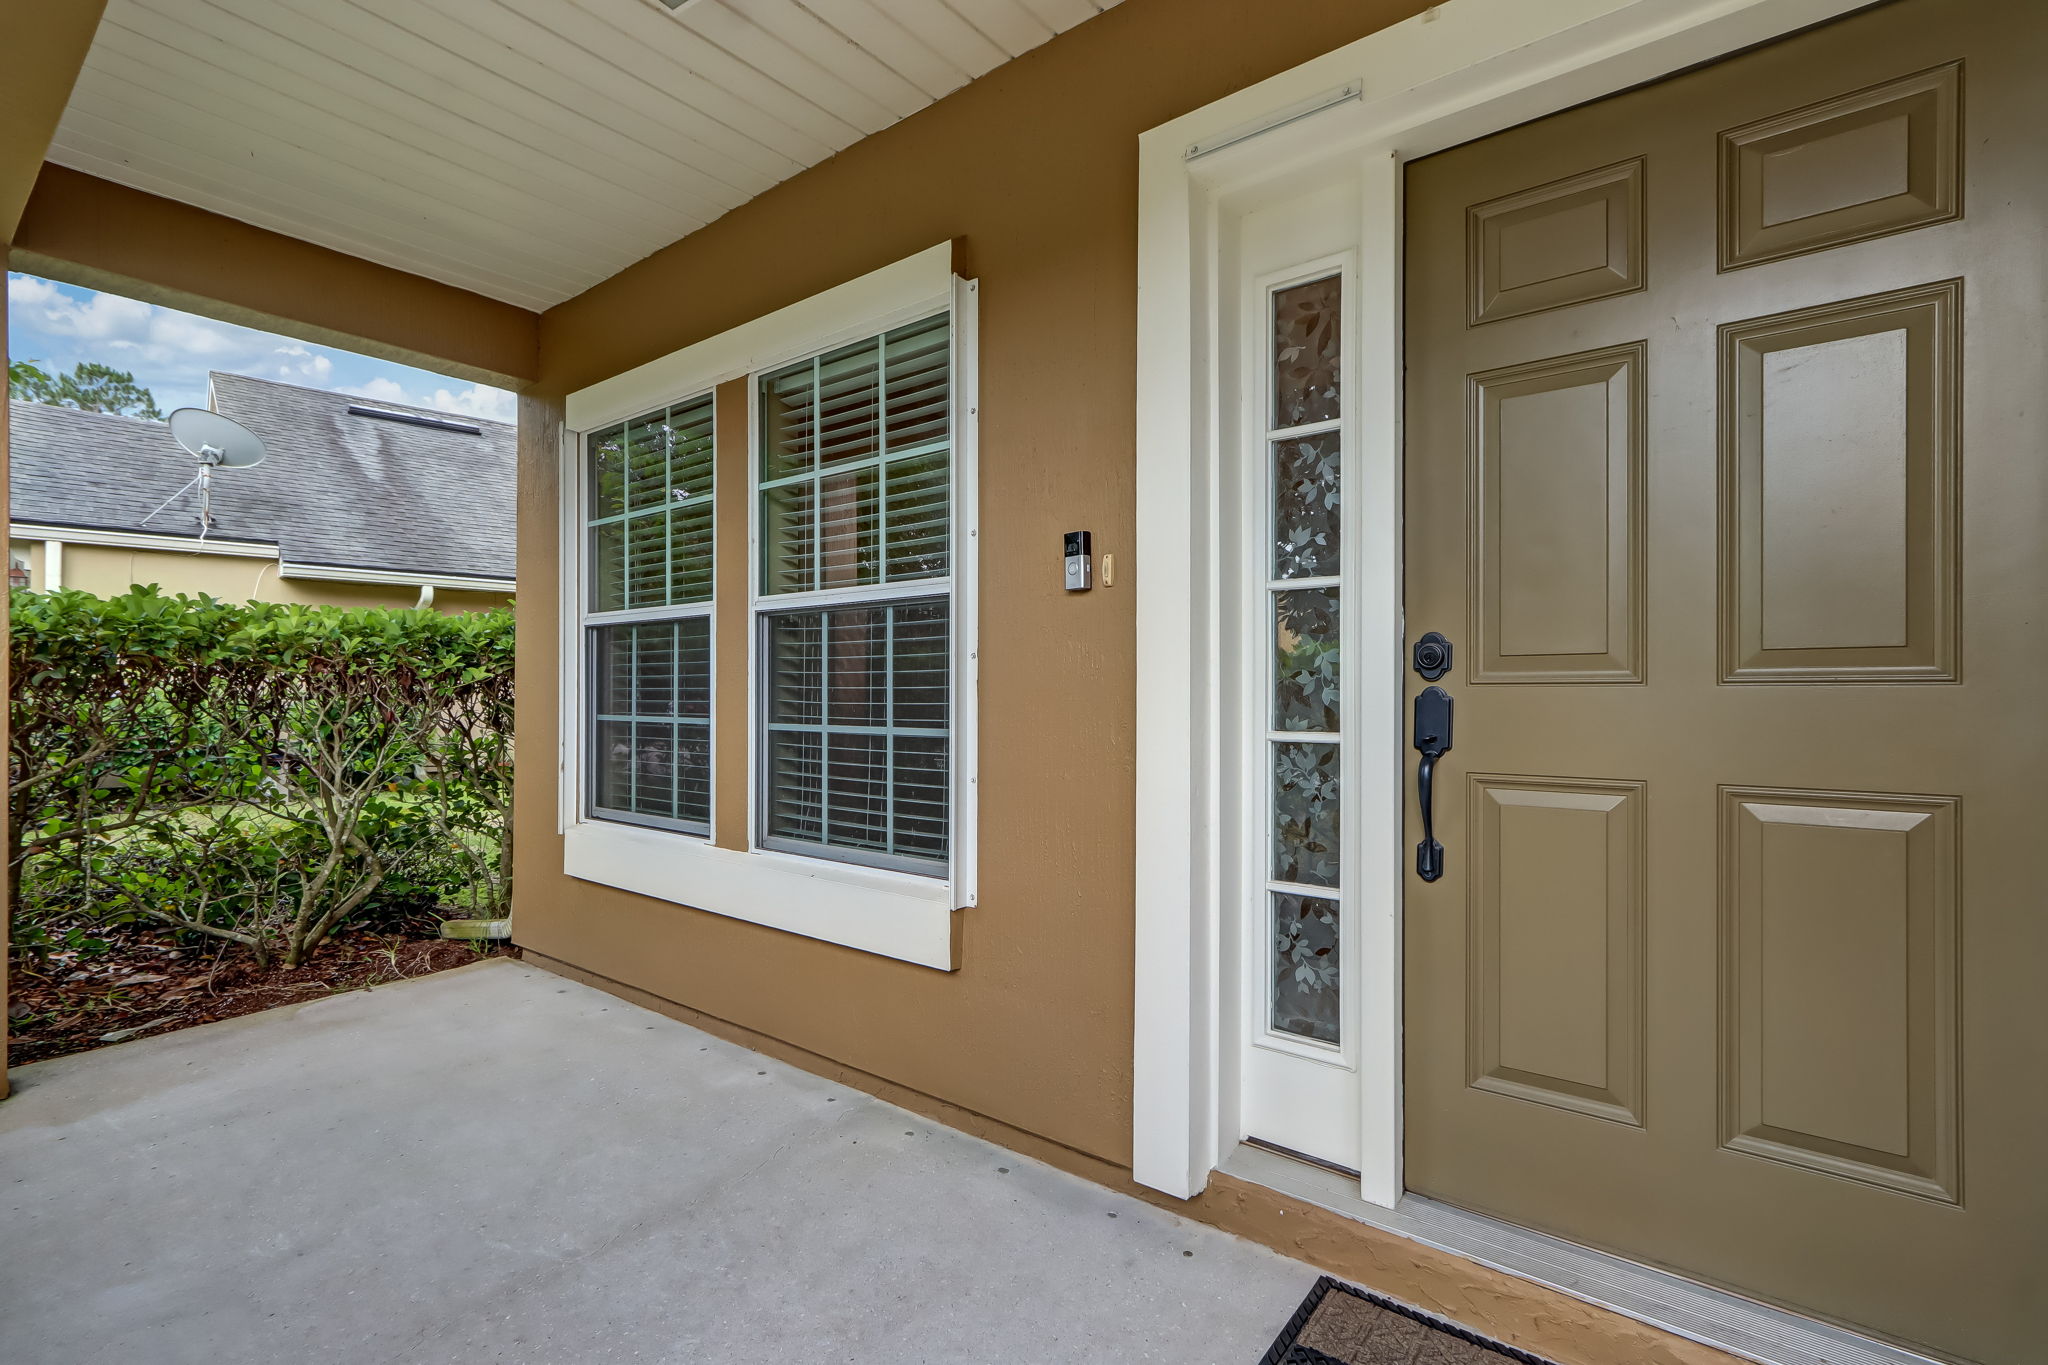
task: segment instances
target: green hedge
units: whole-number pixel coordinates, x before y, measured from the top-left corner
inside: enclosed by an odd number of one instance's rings
[[[107,599],[76,591],[11,594],[9,891],[17,945],[34,953],[112,920],[147,919],[244,946],[261,960],[297,965],[338,925],[384,896],[435,897],[459,913],[496,917],[509,906],[513,622],[509,610],[445,615],[428,610],[340,609],[167,596],[150,586]]]

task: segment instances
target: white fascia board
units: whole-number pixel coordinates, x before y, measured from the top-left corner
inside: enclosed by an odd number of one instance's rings
[[[564,871],[571,877],[945,971],[953,970],[952,895],[946,880],[766,851],[743,852],[711,845],[691,836],[608,821],[586,820],[571,824],[564,834]]]
[[[274,559],[278,557],[278,547],[273,543],[212,538],[202,541],[195,536],[96,529],[10,521],[9,538],[18,540],[57,541],[70,544],[197,554]]]
[[[875,334],[898,322],[948,307],[952,299],[953,247],[949,240],[566,396],[565,425],[570,431],[587,431],[711,389],[719,383]]]
[[[494,593],[511,593],[516,588],[516,580],[490,577],[438,574],[287,562],[280,562],[280,576],[289,579],[318,580],[415,588],[428,587],[445,590],[458,590]]]

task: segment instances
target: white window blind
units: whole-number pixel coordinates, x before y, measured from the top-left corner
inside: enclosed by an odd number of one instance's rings
[[[951,638],[952,394],[950,317],[942,314],[765,374],[759,381],[760,660],[762,664],[759,834],[764,847],[937,875],[947,871],[951,783]]]

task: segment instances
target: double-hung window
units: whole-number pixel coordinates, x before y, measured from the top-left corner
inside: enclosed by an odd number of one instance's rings
[[[591,816],[702,835],[709,832],[711,799],[711,613],[715,574],[713,523],[714,441],[713,402],[709,395],[646,412],[586,437],[584,620],[587,665],[586,804]]]
[[[952,243],[939,244],[566,396],[565,630],[563,858],[571,877],[938,968],[956,966],[953,912],[975,903],[976,285],[953,274]]]
[[[941,313],[765,373],[757,380],[758,657],[761,669],[757,755],[758,839],[764,848],[940,876],[947,874],[951,823],[952,438],[950,314]]]

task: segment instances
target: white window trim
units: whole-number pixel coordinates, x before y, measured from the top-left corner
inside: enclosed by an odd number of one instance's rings
[[[976,900],[977,762],[978,447],[977,284],[954,276],[948,241],[567,396],[560,470],[561,619],[559,824],[564,838],[564,872],[572,877],[942,970],[956,967],[953,912]],[[697,836],[585,817],[582,796],[585,669],[579,593],[583,590],[581,446],[585,432],[948,309],[952,314],[954,442],[953,456],[953,802],[949,876],[938,878],[760,849],[756,846],[758,707],[748,706],[748,851],[728,850]],[[752,623],[758,547],[751,473],[755,436],[752,395],[748,433],[749,541],[745,564],[719,563],[717,573],[745,572]],[[757,632],[749,629],[748,677],[758,679]],[[719,756],[714,738],[714,791]]]
[[[1401,737],[1400,315],[1401,163],[1849,13],[1867,0],[1450,0],[1144,133],[1139,146],[1137,431],[1136,930],[1133,1175],[1138,1182],[1184,1199],[1198,1193],[1241,1135],[1225,1052],[1238,1044],[1224,1033],[1224,930],[1218,890],[1234,875],[1219,822],[1231,666],[1216,651],[1221,614],[1236,598],[1214,498],[1227,397],[1217,391],[1221,347],[1238,344],[1216,333],[1221,247],[1233,201],[1261,184],[1335,165],[1364,168],[1356,339],[1356,442],[1347,453],[1346,540],[1361,547],[1347,571],[1350,686],[1365,725],[1349,733],[1361,779],[1346,789],[1347,846],[1362,853],[1346,887],[1353,928],[1361,937],[1361,1198],[1390,1208],[1401,1197],[1401,918],[1405,752]]]

